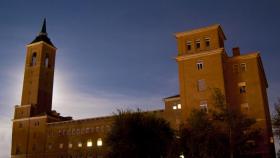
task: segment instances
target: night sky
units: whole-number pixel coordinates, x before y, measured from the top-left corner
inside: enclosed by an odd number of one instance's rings
[[[218,0],[205,1],[199,0],[141,0],[137,1],[127,0],[51,0],[47,1],[35,0],[22,1],[18,0],[0,0],[0,6],[0,123],[0,158],[7,158],[10,154],[11,130],[11,120],[13,116],[14,105],[20,104],[23,78],[26,48],[25,46],[33,40],[40,30],[43,18],[47,18],[47,32],[54,45],[58,48],[57,53],[54,85],[53,108],[63,115],[72,115],[75,119],[81,118],[110,115],[119,108],[128,108],[133,109],[140,108],[144,110],[163,108],[162,98],[173,95],[178,94],[178,78],[177,65],[174,58],[177,54],[176,41],[173,33],[220,23],[227,37],[226,45],[227,53],[231,56],[231,48],[239,46],[242,54],[260,50],[269,85],[268,94],[271,108],[280,92],[280,80],[279,65],[280,53],[279,48],[280,42],[280,0],[234,0],[230,1]]]

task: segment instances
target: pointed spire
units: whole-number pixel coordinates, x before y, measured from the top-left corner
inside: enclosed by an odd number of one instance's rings
[[[44,18],[43,24],[41,29],[41,33],[40,31],[39,35],[47,35],[46,28],[46,18]]]
[[[37,36],[30,44],[42,41],[48,43],[46,44],[50,44],[50,45],[55,47],[52,43],[50,39],[49,40],[48,35],[46,29],[46,18],[44,18],[43,24],[41,30]]]

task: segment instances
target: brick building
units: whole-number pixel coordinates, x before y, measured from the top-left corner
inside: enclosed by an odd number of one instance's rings
[[[180,124],[184,123],[192,108],[199,108],[203,110],[207,110],[213,107],[211,103],[211,88],[219,88],[225,94],[227,103],[232,106],[249,115],[257,118],[257,126],[261,128],[264,138],[261,148],[259,152],[260,156],[266,158],[274,156],[274,148],[266,90],[268,86],[261,60],[259,52],[255,52],[247,54],[241,55],[238,48],[233,48],[233,56],[228,56],[225,50],[224,45],[225,36],[219,24],[207,27],[175,34],[178,44],[178,55],[176,59],[179,71],[179,94],[174,96],[164,98],[165,108],[155,111],[149,111],[160,117],[165,118],[175,130],[178,129]],[[46,22],[44,21],[42,29],[36,38],[27,46],[24,78],[21,105],[15,105],[15,110],[13,122],[12,144],[11,155],[12,158],[32,158],[43,157],[74,158],[78,157],[99,158],[104,157],[107,149],[104,141],[106,134],[110,130],[114,116],[80,119],[82,120],[74,120],[70,117],[64,117],[52,109],[53,80],[54,74],[56,48],[47,35],[46,28]]]

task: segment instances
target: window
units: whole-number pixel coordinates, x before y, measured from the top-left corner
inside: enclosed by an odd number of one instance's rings
[[[181,109],[181,104],[177,104],[177,108],[180,109]]]
[[[181,109],[181,104],[179,103],[172,106],[173,111],[174,110]]]
[[[98,138],[97,141],[97,146],[102,146],[103,145],[102,138]]]
[[[81,148],[82,146],[82,142],[78,142],[78,147]]]
[[[244,103],[242,104],[241,105],[241,110],[247,112],[249,109],[249,107],[248,103]]]
[[[206,90],[206,86],[205,79],[201,79],[197,81],[198,85],[198,91],[202,91]]]
[[[48,149],[51,150],[52,148],[52,144],[48,144]]]
[[[202,70],[203,68],[203,61],[199,61],[195,64],[197,64],[197,68],[198,70]]]
[[[18,146],[16,146],[16,154],[20,154],[20,147]]]
[[[239,68],[238,64],[234,64],[233,67],[233,71],[234,73],[238,73],[239,72]]]
[[[49,55],[47,53],[46,55],[44,64],[47,69],[49,66]]]
[[[241,72],[245,72],[247,70],[246,67],[246,63],[241,63],[240,66]]]
[[[206,47],[210,47],[210,38],[206,37],[205,40],[205,45]]]
[[[60,143],[59,146],[60,149],[64,148],[63,147],[63,143]]]
[[[87,142],[87,147],[92,147],[92,140],[90,138]]]
[[[191,41],[188,41],[187,44],[187,50],[190,51],[191,49]]]
[[[240,94],[246,93],[246,82],[239,82],[238,85]]]
[[[73,146],[74,145],[70,142],[68,145],[68,148],[72,148]]]
[[[208,110],[207,101],[203,100],[205,101],[200,101],[200,110],[206,112],[207,114]]]
[[[200,40],[196,40],[196,48],[199,49],[200,47]]]
[[[35,66],[36,62],[36,56],[37,56],[35,51],[32,55],[31,64],[31,66]]]

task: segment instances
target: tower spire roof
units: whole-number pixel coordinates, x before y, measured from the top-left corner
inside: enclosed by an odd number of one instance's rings
[[[50,45],[54,47],[53,43],[51,41],[48,37],[47,34],[48,36],[46,29],[46,18],[44,18],[43,23],[41,30],[38,35],[30,44],[36,43],[37,42],[41,42],[41,41],[45,42]]]
[[[47,34],[46,27],[46,18],[44,18],[43,24],[41,30],[42,31],[38,34]]]

